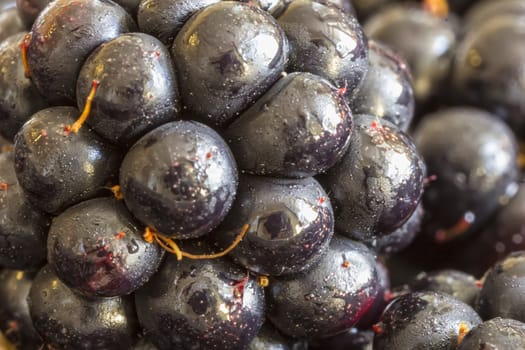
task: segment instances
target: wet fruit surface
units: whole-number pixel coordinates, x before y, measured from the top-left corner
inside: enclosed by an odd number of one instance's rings
[[[209,235],[222,247],[227,247],[235,238],[241,230],[239,223],[248,223],[250,227],[245,237],[231,254],[232,258],[241,265],[255,272],[266,275],[287,275],[300,272],[315,264],[326,251],[333,234],[334,218],[332,209],[327,195],[319,183],[312,178],[296,180],[279,179],[244,175],[240,177],[240,182],[237,197],[225,222]]]
[[[390,233],[402,225],[408,219],[419,203],[423,192],[423,181],[425,174],[425,165],[410,138],[387,121],[379,121],[375,116],[359,115],[355,117],[355,126],[349,148],[341,162],[332,168],[324,181],[331,195],[336,214],[336,229],[348,236],[357,239],[370,239]]]
[[[246,111],[225,130],[225,136],[238,162],[240,169],[253,174],[283,177],[304,177],[316,175],[324,172],[335,164],[343,155],[349,145],[352,122],[351,112],[339,91],[325,79],[309,73],[291,73],[279,80],[251,107]]]
[[[120,171],[120,182],[126,205],[133,214],[144,224],[154,228],[163,234],[179,238],[195,238],[208,233],[223,220],[230,208],[236,193],[238,175],[235,161],[225,141],[212,129],[200,123],[191,121],[180,121],[165,124],[152,131],[139,140],[130,150],[124,158]]]
[[[179,262],[172,256],[168,256],[158,272],[145,287],[141,288],[136,294],[137,311],[140,322],[160,349],[211,349],[215,348],[244,349],[257,334],[264,321],[264,294],[262,289],[248,272],[227,261],[218,259],[193,261],[187,258]]]
[[[458,335],[481,323],[481,319],[471,307],[464,303],[457,300],[450,296],[433,292],[417,292],[401,296],[388,305],[375,329],[374,349],[381,350],[395,350],[421,348],[431,350],[455,348],[458,343]]]
[[[175,39],[171,50],[180,83],[183,107],[190,117],[217,126],[222,126],[230,122],[243,110],[251,104],[269,88],[280,76],[287,61],[288,49],[288,42],[284,33],[272,16],[257,7],[233,1],[222,1],[207,7],[187,22]]]
[[[43,211],[56,215],[69,206],[83,200],[97,196],[117,173],[118,163],[121,158],[120,151],[103,140],[90,129],[86,127],[81,128],[77,134],[68,130],[81,113],[74,107],[52,107],[38,112],[27,122],[15,137],[15,169],[18,180],[30,202]]]
[[[46,343],[62,349],[98,348],[109,349],[130,349],[133,344],[138,325],[133,306],[132,299],[124,299],[119,297],[91,300],[78,296],[65,286],[55,275],[49,265],[40,270],[33,282],[29,295],[29,309],[35,328]]]
[[[88,297],[106,297],[121,296],[129,294],[145,283],[157,269],[163,256],[161,248],[155,245],[146,243],[142,238],[143,229],[127,210],[122,202],[112,198],[98,198],[80,203],[66,210],[53,220],[48,237],[48,260],[61,280],[77,292]]]
[[[376,264],[373,256],[369,250],[363,245],[345,238],[334,236],[327,252],[319,262],[308,271],[292,279],[270,279],[267,295],[269,309],[267,315],[271,322],[280,330],[287,335],[298,338],[319,338],[333,335],[355,324],[371,305],[378,292]]]

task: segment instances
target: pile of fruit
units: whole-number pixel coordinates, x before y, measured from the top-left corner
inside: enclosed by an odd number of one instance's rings
[[[525,134],[525,0],[367,0],[118,0],[0,0],[0,349],[199,349],[294,350],[525,349],[525,189],[521,188],[521,170],[525,165],[520,146]]]

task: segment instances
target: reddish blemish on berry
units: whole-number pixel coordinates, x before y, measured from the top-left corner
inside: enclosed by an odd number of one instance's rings
[[[341,87],[337,89],[337,91],[338,95],[342,96],[346,94],[347,92],[347,82],[345,79],[344,86]]]
[[[69,135],[71,132],[71,127],[70,125],[66,125],[63,130],[65,135],[68,136],[69,136]]]
[[[374,122],[373,120],[370,126],[372,129],[376,129],[378,127],[378,123],[375,119]]]
[[[48,135],[47,131],[44,129],[42,129],[40,135],[44,137],[47,137]]]
[[[483,282],[480,280],[479,280],[475,281],[475,283],[476,287],[481,288],[483,287]]]
[[[115,233],[115,238],[119,240],[120,240],[126,236],[126,233],[123,231],[118,232],[116,235]]]
[[[6,182],[2,182],[1,184],[0,182],[0,190],[5,191],[7,191],[8,187],[8,184]]]
[[[375,334],[379,334],[383,333],[384,330],[383,329],[380,324],[374,324],[372,327],[372,329]]]
[[[431,175],[429,176],[425,178],[424,177],[423,183],[424,185],[428,185],[428,184],[437,180],[437,175]]]
[[[22,61],[26,78],[30,78],[30,71],[28,62],[27,57],[27,53],[29,45],[29,42],[31,38],[31,34],[26,34],[21,44],[20,43]]]
[[[206,159],[211,159],[213,156],[214,155],[210,152],[209,152],[207,153],[206,154]]]
[[[5,335],[7,335],[7,336],[14,332],[17,332],[19,329],[19,327],[17,322],[13,320],[11,320],[7,322],[7,330],[5,331]]]
[[[324,204],[326,200],[325,197],[319,197],[318,200],[319,204]]]
[[[435,240],[437,243],[441,243],[449,241],[454,238],[459,236],[463,234],[471,227],[475,220],[475,215],[471,211],[467,211],[458,221],[458,222],[451,227],[447,229],[440,229],[436,231],[435,236]]]
[[[246,276],[242,279],[239,281],[237,281],[232,284],[234,288],[233,292],[235,297],[240,298],[243,296],[244,290],[245,287],[249,280],[249,271]]]
[[[344,261],[341,266],[344,268],[346,268],[350,267],[351,263],[348,261]]]

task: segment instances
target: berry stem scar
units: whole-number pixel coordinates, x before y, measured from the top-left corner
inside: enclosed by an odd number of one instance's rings
[[[176,255],[177,260],[181,261],[183,257],[196,260],[209,259],[214,259],[222,257],[226,255],[234,249],[242,240],[248,231],[250,226],[249,224],[245,224],[239,234],[231,245],[221,252],[213,254],[207,254],[197,255],[185,252],[180,249],[174,240],[164,235],[159,233],[151,227],[146,227],[143,237],[146,242],[151,243],[155,242],[164,249],[169,252]]]

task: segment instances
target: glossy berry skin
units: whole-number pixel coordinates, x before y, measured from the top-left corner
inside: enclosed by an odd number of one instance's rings
[[[126,205],[136,218],[146,225],[154,228],[163,234],[179,239],[194,238],[207,234],[221,222],[229,211],[236,192],[238,177],[235,161],[226,143],[213,129],[194,121],[178,121],[165,124],[151,131],[134,144],[125,157],[120,168],[120,182]]]
[[[16,8],[12,7],[0,11],[0,42],[1,42],[11,36],[25,31],[24,25],[20,17],[17,12]]]
[[[250,227],[246,235],[230,255],[236,262],[250,270],[260,274],[278,276],[301,272],[316,263],[326,251],[333,234],[334,222],[333,211],[327,195],[319,183],[312,178],[297,180],[290,180],[244,175],[240,179],[237,197],[229,214],[222,225],[211,234],[221,247],[228,247],[241,230],[243,224],[248,223]]]
[[[267,300],[268,304],[267,317],[279,330],[291,337],[313,339],[331,336],[351,327],[362,317],[372,304],[378,293],[376,264],[373,254],[363,245],[340,236],[334,236],[327,252],[319,262],[308,271],[288,279],[271,278],[267,293]]]
[[[340,160],[349,145],[352,123],[352,114],[343,97],[333,85],[325,79],[310,73],[291,73],[279,80],[252,106],[239,117],[226,129],[224,134],[236,158],[240,169],[252,174],[299,178],[316,175],[324,172]]]
[[[145,242],[142,238],[143,229],[127,210],[122,202],[114,198],[103,197],[85,201],[67,209],[53,220],[48,237],[48,262],[54,269],[58,277],[68,286],[80,294],[91,298],[121,296],[129,294],[144,284],[156,271],[161,261],[164,252],[159,246]]]
[[[21,271],[4,269],[0,271],[0,299],[2,302],[0,305],[0,330],[7,338],[12,343],[20,350],[30,350],[37,349],[41,344],[40,338],[33,326],[29,313],[29,309],[27,299],[34,274]]]
[[[53,104],[72,104],[76,103],[75,92],[76,80],[82,65],[92,50],[104,42],[112,39],[125,32],[133,31],[137,28],[130,15],[121,7],[111,1],[89,0],[70,1],[66,0],[55,0],[40,13],[32,27],[27,56],[32,81],[40,92]]]
[[[292,341],[288,339],[278,332],[272,324],[268,322],[265,322],[255,338],[251,341],[247,349],[248,350],[292,350]],[[294,347],[293,350],[297,350]]]
[[[468,350],[491,349],[497,350],[512,349],[520,349],[525,348],[525,324],[519,321],[512,319],[508,319],[497,317],[480,324],[472,329],[465,337],[458,348],[458,350]]]
[[[414,116],[415,101],[412,83],[412,78],[408,66],[402,58],[386,46],[372,40],[368,40],[369,54],[369,67],[360,87],[351,97],[349,103],[354,114],[365,114],[374,115],[381,119],[387,120],[406,132],[408,129]]]
[[[25,33],[23,32],[8,38],[0,44],[0,72],[0,91],[2,91],[0,98],[0,134],[9,140],[13,140],[14,136],[26,121],[36,112],[48,106],[43,97],[25,75],[21,57],[20,43],[24,40]]]
[[[428,175],[436,178],[427,185],[423,198],[425,212],[424,227],[431,239],[440,243],[452,240],[472,232],[483,225],[496,210],[516,193],[518,172],[516,163],[517,149],[515,137],[506,125],[489,113],[477,109],[464,107],[457,107],[442,110],[426,116],[418,126],[414,133],[417,148],[426,161]]]
[[[130,14],[135,18],[136,18],[137,13],[139,4],[142,0],[115,0],[114,2],[118,4],[122,7]]]
[[[133,305],[133,299],[116,298],[86,299],[76,294],[62,283],[54,273],[50,266],[46,266],[39,271],[33,281],[28,298],[30,315],[35,328],[43,339],[45,343],[57,348],[68,350],[79,349],[131,349],[138,330],[138,325]]]
[[[324,182],[331,196],[336,215],[336,230],[343,234],[356,239],[368,240],[391,233],[405,223],[416,208],[422,196],[425,165],[410,137],[393,125],[386,121],[380,121],[375,116],[359,115],[354,117],[354,128],[349,148],[341,162],[330,169]]]
[[[510,254],[505,258],[496,263],[493,267],[486,272],[482,280],[483,285],[476,303],[476,308],[480,315],[485,321],[496,317],[511,318],[525,323],[525,308],[522,302],[525,295],[525,251],[521,250]]]
[[[498,261],[504,258],[513,251],[525,250],[525,217],[523,214],[525,211],[525,186],[520,182],[517,194],[502,208],[498,212],[476,236],[474,244],[465,244],[465,246],[458,255],[466,270],[473,274],[481,276],[485,272]]]
[[[493,18],[503,16],[521,16],[525,15],[525,3],[520,0],[506,0],[504,1],[499,1],[495,2],[491,1],[483,1],[479,2],[468,11],[464,18],[464,22],[463,29],[465,33],[472,31],[476,27],[480,28],[480,27]]]
[[[368,66],[368,53],[367,40],[359,23],[353,15],[342,12],[339,8],[311,0],[298,0],[290,3],[283,13],[279,15],[278,20],[290,41],[290,60],[287,70],[289,72],[299,71],[313,73],[325,78],[338,87],[347,87],[348,92],[352,91],[359,85],[365,74]]]
[[[373,345],[374,350],[401,350],[412,349],[443,350],[454,349],[458,343],[458,338],[462,325],[468,330],[482,322],[477,313],[468,305],[448,295],[432,292],[416,292],[403,295],[395,299],[389,304],[381,317],[381,321],[376,326],[376,332]]]
[[[455,30],[453,22],[444,20],[424,10],[420,5],[393,4],[385,7],[369,18],[364,25],[365,32],[369,38],[381,42],[391,48],[406,60],[412,74],[413,80],[414,93],[417,101],[421,103],[427,101],[431,96],[435,95],[443,84],[449,73],[457,41]],[[407,40],[410,36],[411,40]]]
[[[137,20],[140,31],[151,35],[158,38],[164,45],[171,46],[176,36],[186,21],[199,10],[204,8],[212,4],[219,2],[221,0],[142,0],[139,4],[137,16]]]
[[[38,208],[48,213],[56,215],[69,206],[97,195],[117,173],[119,163],[121,158],[120,151],[106,143],[87,126],[82,127],[77,134],[66,130],[66,126],[73,124],[80,114],[76,108],[70,107],[51,107],[38,112],[25,124],[15,137],[15,169],[17,178],[29,201]]]
[[[267,90],[281,75],[284,70],[288,55],[288,41],[283,31],[272,16],[258,7],[234,1],[221,1],[205,8],[194,15],[185,24],[175,39],[171,51],[179,80],[183,105],[189,117],[217,126],[223,126],[235,118]]]
[[[381,260],[377,259],[376,262],[377,280],[378,292],[371,306],[361,318],[355,326],[357,328],[361,330],[370,330],[374,324],[378,321],[383,311],[392,298],[390,278],[388,269]]]
[[[248,275],[245,270],[223,259],[197,260],[184,259],[178,262],[174,256],[168,256],[159,270],[147,284],[136,292],[137,311],[140,322],[160,350],[169,349],[245,349],[257,334],[263,323],[265,302],[262,287],[258,286],[254,278]]]
[[[160,125],[175,119],[180,111],[178,91],[176,79],[172,61],[167,48],[159,41],[153,37],[143,33],[126,33],[98,47],[88,58],[82,67],[77,82],[77,103],[80,109],[84,109],[86,98],[90,92],[93,80],[98,80],[99,84],[92,103],[92,110],[87,122],[99,135],[112,142],[125,145],[129,145],[149,131]]]
[[[26,28],[30,29],[37,17],[40,13],[48,4],[55,0],[16,0],[16,6],[20,17]]]
[[[496,16],[483,22],[483,26],[475,26],[475,30],[470,30],[462,40],[458,47],[454,65],[453,82],[455,89],[463,101],[490,111],[499,116],[510,125],[520,139],[525,135],[525,122],[521,113],[525,108],[524,96],[525,90],[520,77],[522,70],[521,62],[525,59],[525,23],[522,16],[509,15],[507,16]]]
[[[403,250],[411,244],[420,232],[423,217],[424,213],[421,201],[417,207],[405,223],[391,233],[386,235],[369,239],[363,241],[368,247],[379,255],[383,255],[390,256]]]
[[[50,218],[32,206],[26,198],[21,187],[18,182],[15,173],[13,156],[11,152],[2,152],[0,155],[0,183],[4,185],[3,190],[0,190],[0,266],[12,269],[23,270],[33,270],[38,268],[45,264],[46,252],[46,237],[50,223]]]
[[[239,1],[250,4],[251,5],[255,5],[266,11],[272,15],[272,16],[276,17],[282,13],[282,12],[286,7],[289,1],[287,0],[237,0]]]
[[[447,294],[473,307],[480,290],[476,279],[471,275],[458,270],[448,269],[430,271],[429,273],[423,272],[417,275],[409,284],[410,289],[413,291],[432,291]]]
[[[334,350],[372,350],[372,345],[374,334],[372,331],[361,331],[356,328],[352,328],[334,336],[311,341],[308,344],[308,350],[323,350],[327,349]]]

